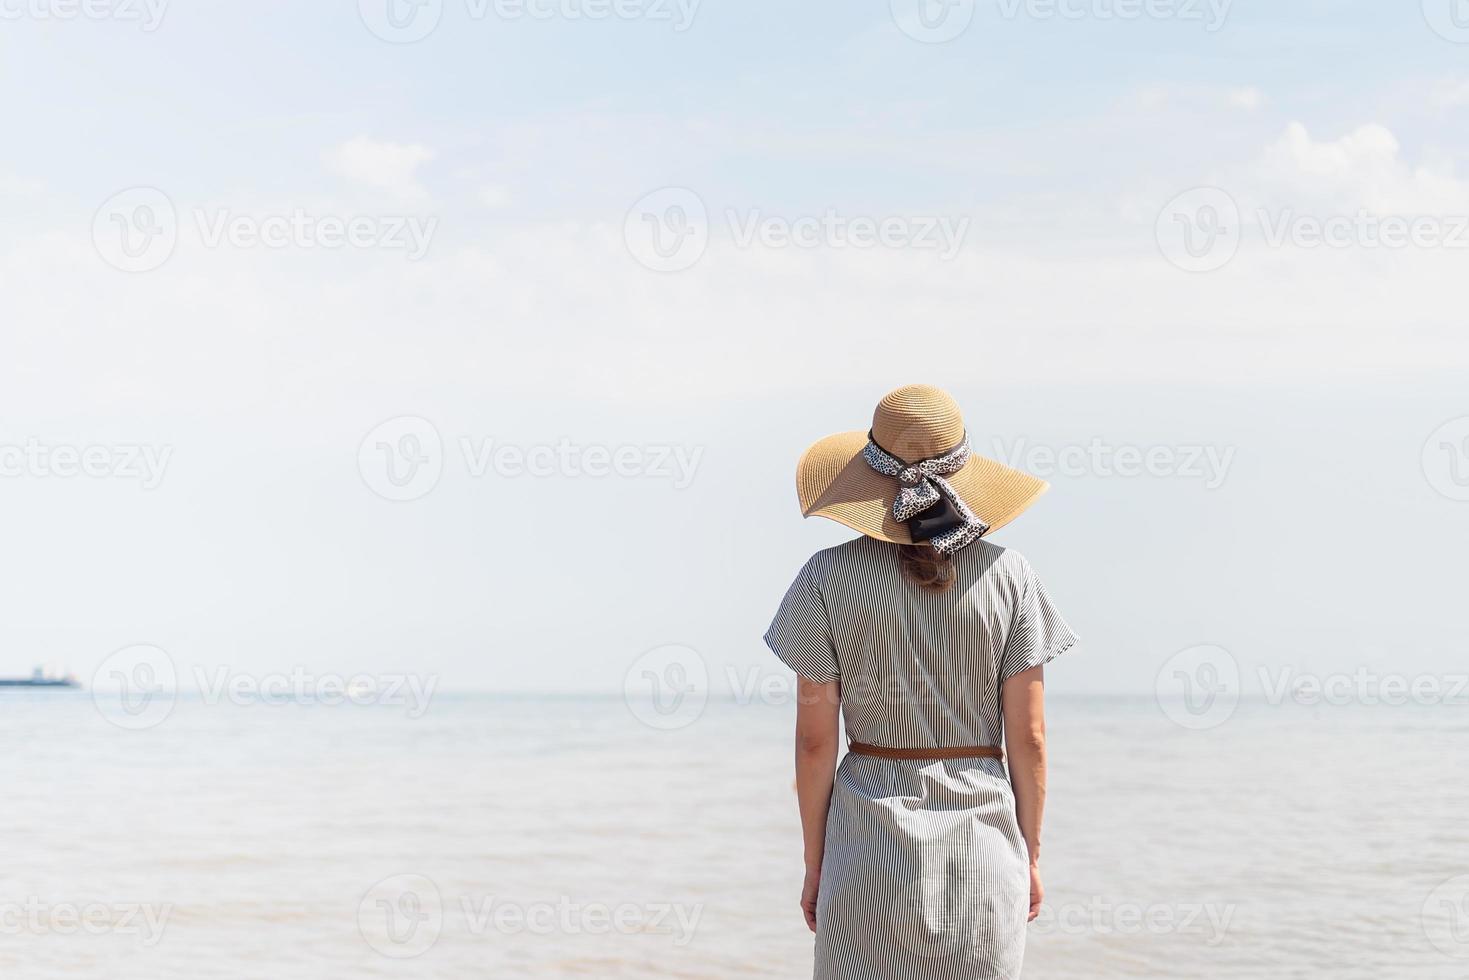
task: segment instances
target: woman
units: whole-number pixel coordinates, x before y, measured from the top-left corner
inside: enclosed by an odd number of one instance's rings
[[[871,430],[837,434],[815,443],[798,463],[798,491],[803,514],[833,518],[865,535],[812,556],[793,583],[764,639],[799,676],[795,767],[807,866],[801,906],[816,939],[815,976],[820,980],[962,980],[1019,977],[1026,921],[1035,918],[1043,896],[1039,863],[1045,772],[1042,665],[1071,646],[1077,638],[1053,608],[1048,594],[1022,556],[981,539],[1019,515],[1047,488],[1046,482],[972,453],[958,407],[947,393],[929,386],[905,386],[885,396],[876,409]],[[837,767],[839,711],[846,723],[850,751]]]

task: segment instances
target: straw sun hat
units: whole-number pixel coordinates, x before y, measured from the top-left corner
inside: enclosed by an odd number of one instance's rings
[[[967,433],[958,405],[948,393],[929,385],[907,385],[884,396],[875,410],[871,429],[842,432],[816,441],[800,458],[797,468],[797,491],[803,515],[827,517],[871,537],[899,544],[915,543],[908,522],[895,516],[895,504],[906,491],[919,501],[936,499],[935,484],[945,497],[951,490],[969,510],[970,533],[961,532],[959,547],[1012,521],[1049,488],[1046,481],[969,451]],[[941,539],[935,536],[931,543],[938,547]]]

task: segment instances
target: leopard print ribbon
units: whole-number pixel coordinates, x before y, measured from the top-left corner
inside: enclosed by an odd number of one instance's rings
[[[877,472],[898,479],[900,486],[892,508],[895,520],[902,524],[940,501],[941,495],[951,503],[964,523],[932,537],[928,543],[939,553],[948,556],[977,540],[989,530],[989,526],[974,514],[944,477],[959,471],[970,459],[972,454],[967,434],[958,446],[941,455],[909,464],[880,447],[869,433],[869,440],[862,454],[868,465]]]

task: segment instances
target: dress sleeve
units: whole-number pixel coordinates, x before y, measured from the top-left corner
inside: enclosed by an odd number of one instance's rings
[[[838,679],[839,674],[826,605],[809,561],[788,590],[764,638],[765,642],[782,661],[799,675],[817,683],[829,683]]]
[[[1000,683],[1024,670],[1047,663],[1073,646],[1079,639],[1056,609],[1046,588],[1029,564],[1025,562],[1021,576],[1019,598],[1011,620],[1000,670]]]

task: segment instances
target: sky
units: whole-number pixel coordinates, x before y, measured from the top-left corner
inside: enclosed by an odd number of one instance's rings
[[[912,381],[945,385],[962,403],[975,448],[1046,476],[1052,491],[994,540],[1029,556],[1084,642],[1049,674],[1060,692],[1150,693],[1179,651],[1217,644],[1255,681],[1272,671],[1448,672],[1463,663],[1462,557],[1469,542],[1469,339],[1461,294],[1469,236],[1469,12],[1452,0],[1406,3],[1234,0],[908,0],[780,4],[758,0],[455,0],[232,4],[154,0],[0,0],[0,221],[0,675],[51,663],[89,679],[114,651],[142,644],[164,650],[179,672],[432,673],[443,690],[620,691],[646,652],[676,645],[721,679],[781,673],[759,639],[785,588],[808,554],[851,535],[795,509],[794,460],[817,437],[866,425],[882,393]]]

